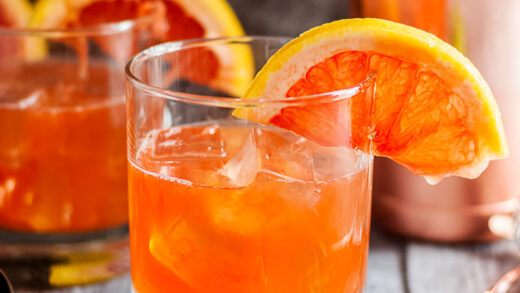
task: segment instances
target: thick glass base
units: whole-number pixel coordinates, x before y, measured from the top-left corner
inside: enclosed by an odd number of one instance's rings
[[[0,267],[6,274],[14,287],[15,291],[24,289],[37,290],[56,288],[93,283],[107,280],[128,272],[130,268],[129,259],[128,236],[128,225],[118,227],[98,232],[75,234],[41,234],[21,233],[9,231],[0,231]]]

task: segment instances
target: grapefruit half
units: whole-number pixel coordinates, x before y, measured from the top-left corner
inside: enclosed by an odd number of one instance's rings
[[[244,34],[243,30],[238,19],[229,5],[225,0],[41,0],[36,3],[34,13],[29,23],[30,28],[46,29],[86,28],[134,19],[153,13],[153,37],[148,45],[169,41],[228,36],[239,36]],[[220,50],[197,49],[196,55],[199,60],[204,60],[204,74],[184,77],[190,80],[237,96],[242,94],[246,89],[253,75],[253,69],[251,53],[247,50],[238,48],[232,52]],[[138,42],[133,42],[126,36],[116,34],[112,35],[105,35],[99,36],[92,36],[93,41],[105,52],[117,60],[124,62],[139,51],[131,46]],[[86,55],[86,43],[80,38],[64,38],[56,41],[60,41],[74,48],[78,55]],[[32,59],[43,59],[47,54],[44,49],[42,54],[26,54]],[[42,47],[41,40],[33,40],[26,47]],[[195,72],[196,70],[180,70],[178,67],[191,65],[179,62],[176,72]],[[238,70],[242,74],[235,74]]]
[[[29,20],[32,12],[32,6],[28,1],[24,0],[0,0],[0,27],[11,28],[21,28],[25,26]]]

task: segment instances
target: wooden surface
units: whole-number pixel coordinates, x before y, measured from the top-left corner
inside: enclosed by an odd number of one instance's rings
[[[366,292],[381,293],[399,292],[412,293],[435,293],[440,292],[449,293],[482,292],[489,288],[505,273],[520,263],[517,247],[512,242],[502,241],[486,244],[446,245],[417,241],[410,241],[396,238],[376,230],[372,235],[369,259]]]
[[[513,243],[508,241],[501,241],[489,244],[455,245],[442,245],[416,241],[404,240],[380,231],[376,228],[372,231],[365,293],[475,293],[482,292],[487,289],[493,284],[505,273],[520,263],[518,251]],[[112,281],[84,287],[79,287],[45,292],[60,293],[131,293],[130,277],[127,275]],[[34,293],[36,291],[23,291]]]

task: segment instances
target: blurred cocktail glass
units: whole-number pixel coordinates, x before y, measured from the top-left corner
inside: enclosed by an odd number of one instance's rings
[[[364,97],[373,89],[371,79],[349,89],[314,96],[294,98],[278,97],[268,100],[242,100],[234,97],[242,95],[252,76],[288,39],[272,37],[241,37],[162,44],[146,50],[132,59],[127,66],[127,93],[131,260],[133,289],[139,292],[361,292],[364,284],[367,260],[371,193],[372,156],[350,147],[324,147],[286,130],[259,125],[233,117],[233,112],[245,108],[252,109],[259,114],[284,107],[338,105],[348,113],[353,99]]]
[[[124,85],[123,69],[127,59],[148,45],[149,33],[148,27],[154,19],[152,8],[148,13],[134,19],[80,28],[48,29],[0,28],[0,266],[11,279],[15,288],[39,287],[57,287],[103,280],[128,270],[127,258],[127,195],[125,142],[126,136]]]

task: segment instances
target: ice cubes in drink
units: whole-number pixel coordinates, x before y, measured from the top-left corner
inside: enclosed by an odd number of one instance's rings
[[[228,126],[214,124],[205,126],[185,126],[153,131],[147,137],[138,156],[145,156],[146,160],[136,159],[147,162],[148,166],[142,166],[151,171],[205,185],[236,187],[244,187],[252,183],[260,172],[270,174],[283,180],[307,182],[331,180],[347,175],[355,170],[355,162],[358,155],[354,150],[343,147],[332,148],[322,146],[301,137],[291,132],[270,127],[242,126]]]
[[[226,154],[221,136],[221,128],[217,125],[210,125],[205,127],[193,126],[174,127],[166,129],[160,129],[151,131],[143,143],[137,157],[137,161],[142,162],[144,168],[152,172],[156,172],[163,175],[190,181],[191,182],[204,185],[213,185],[218,184],[219,180],[217,171],[224,165]]]
[[[328,181],[347,176],[359,170],[360,166],[368,164],[368,162],[362,161],[364,157],[360,151],[345,147],[319,147],[319,150],[313,153],[314,177],[319,181]]]
[[[271,173],[287,180],[306,181],[313,181],[315,178],[314,174],[313,157],[314,147],[312,143],[303,138],[288,131],[272,128],[260,128],[255,128],[255,137],[261,163],[261,168],[263,172]]]
[[[163,175],[187,180],[196,184],[213,186],[244,187],[253,181],[258,170],[256,143],[252,134],[247,128],[236,128],[224,127],[214,124],[203,126],[185,126],[153,131],[149,133],[142,146],[137,159],[144,164],[144,168],[153,172],[157,172]]]
[[[155,160],[165,163],[173,163],[187,161],[220,159],[226,156],[223,146],[223,142],[221,138],[221,131],[219,125],[211,125],[202,129],[189,127],[175,127],[163,130],[150,132],[150,137],[146,140],[154,143],[151,146],[151,154]]]
[[[259,164],[257,144],[254,133],[255,129],[245,130],[245,135],[240,136],[235,133],[226,142],[226,144],[229,154],[227,161],[223,167],[218,172],[228,178],[233,187],[245,187],[252,183],[255,179],[259,170]]]
[[[308,182],[333,180],[346,176],[351,173],[356,171],[358,167],[358,159],[360,152],[347,147],[328,147],[320,145],[288,131],[274,128],[257,128],[255,131],[261,162],[261,167],[263,171],[272,173],[288,180],[303,181]]]

